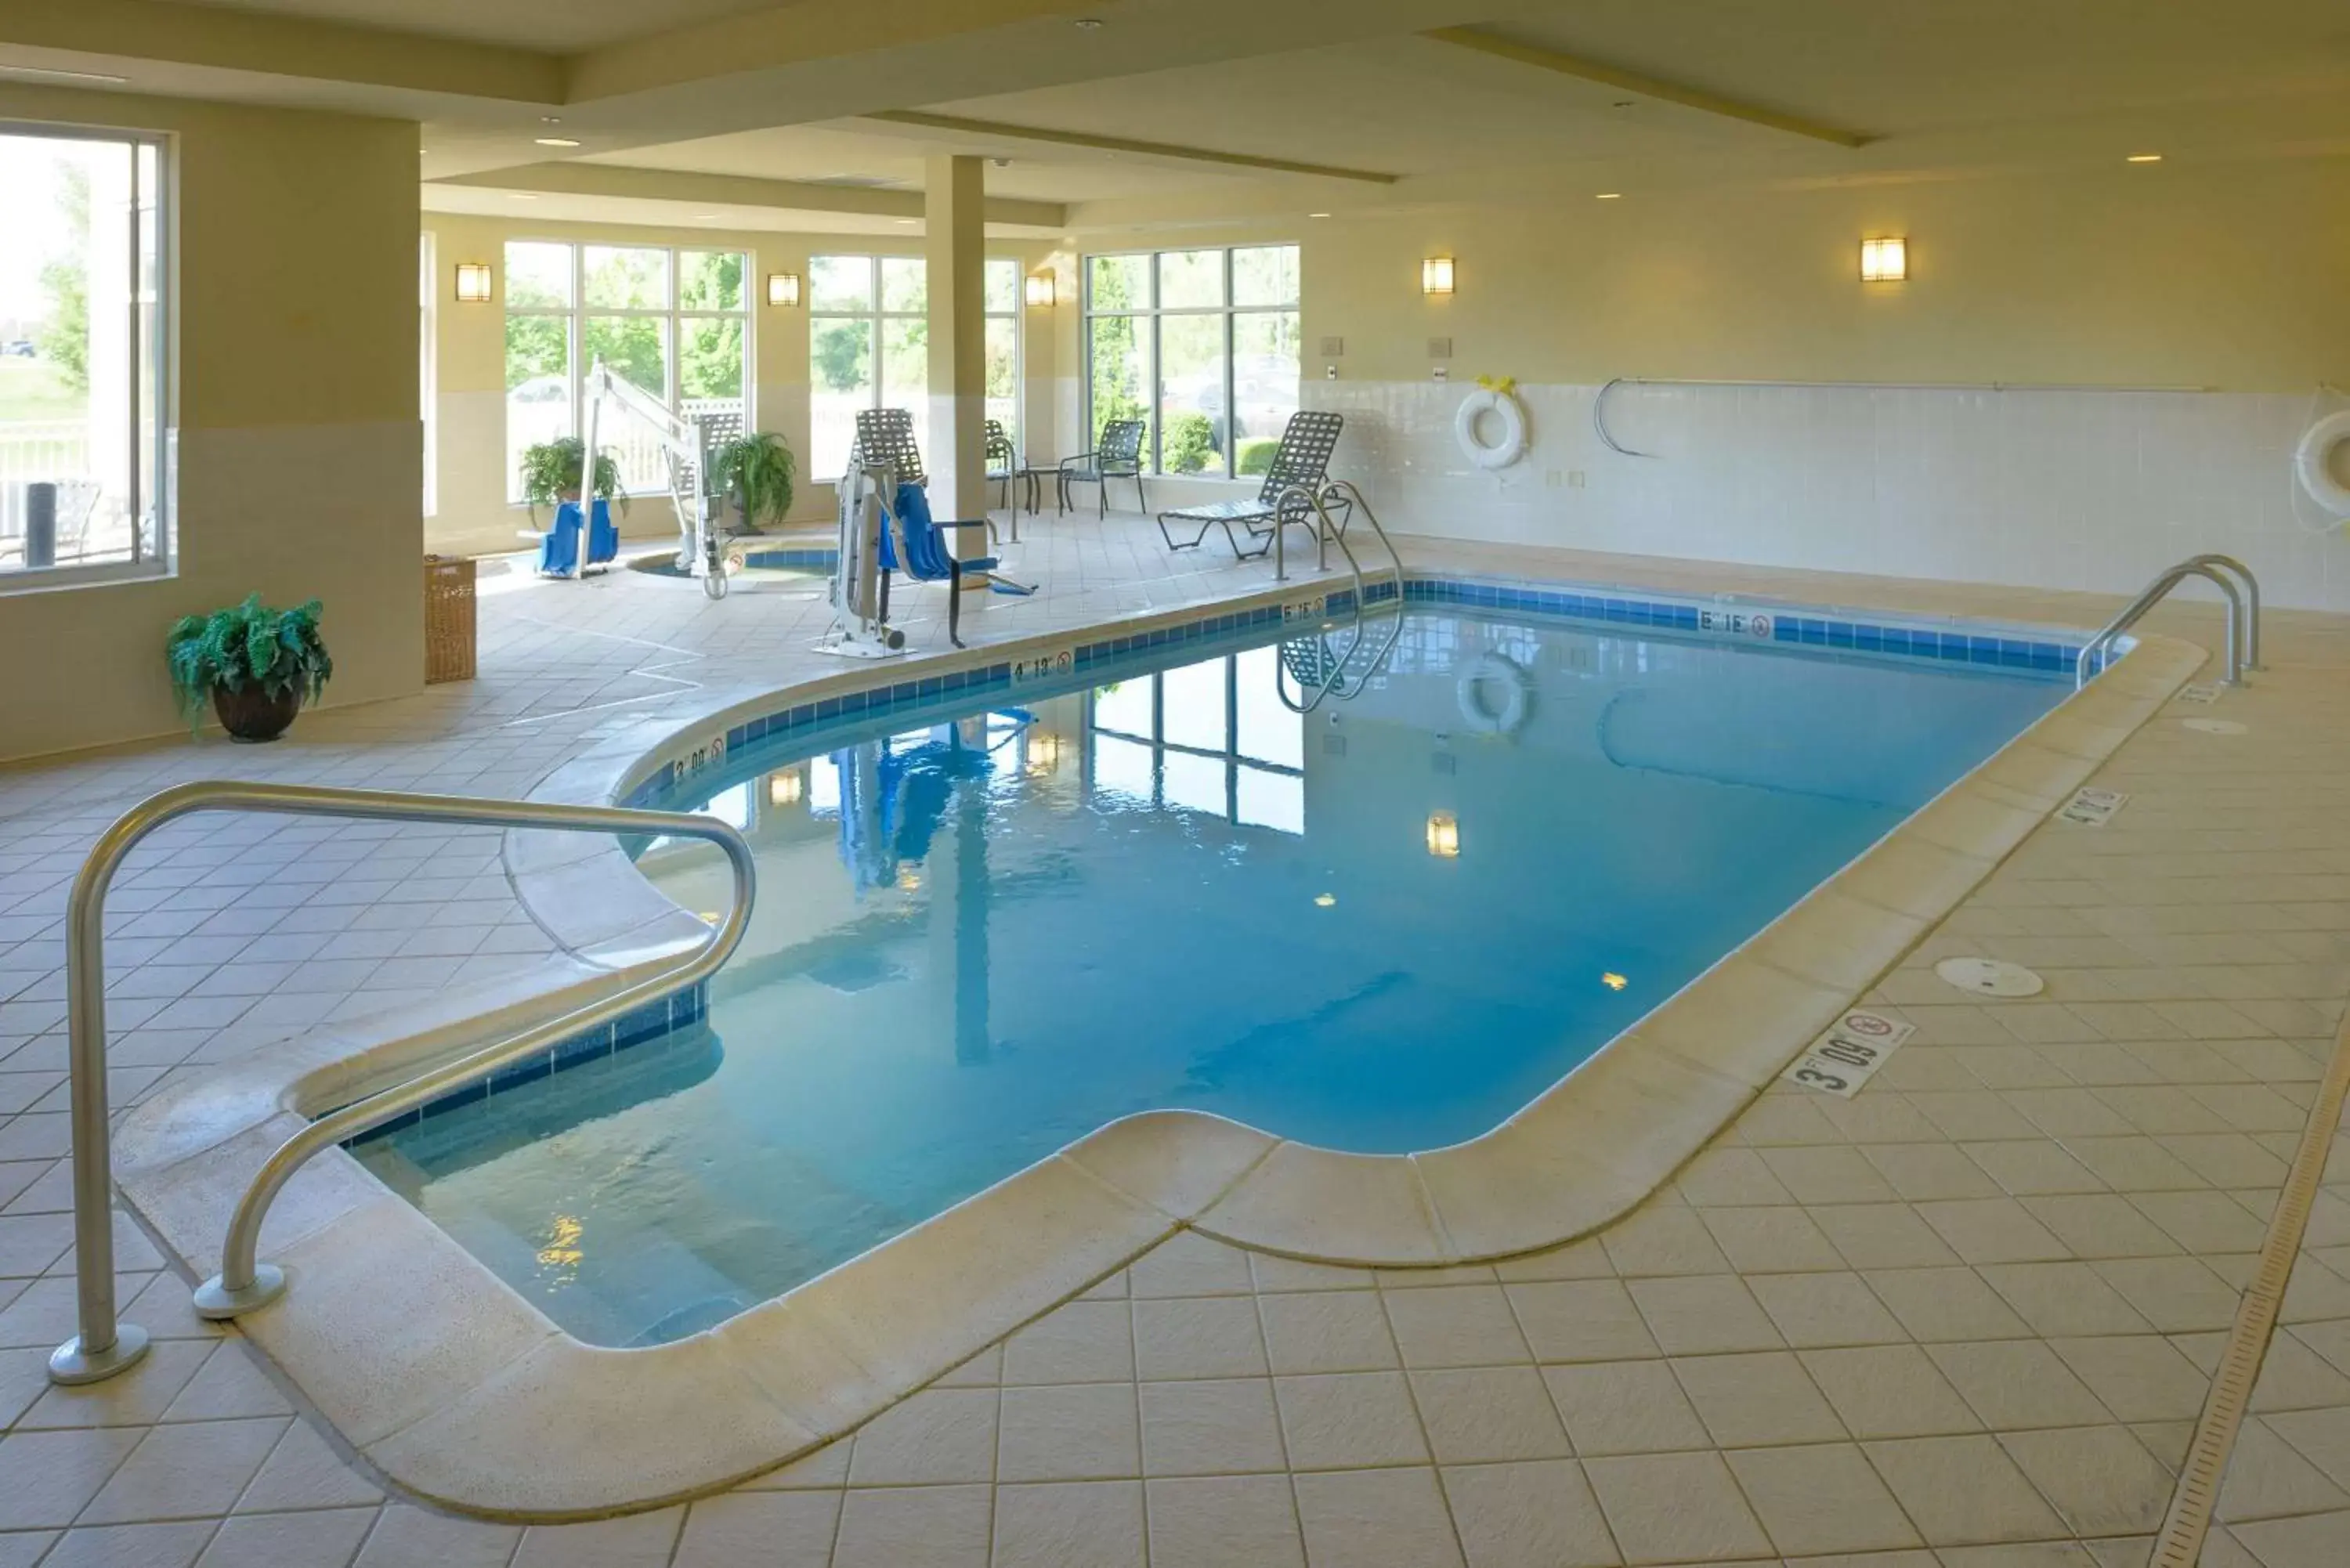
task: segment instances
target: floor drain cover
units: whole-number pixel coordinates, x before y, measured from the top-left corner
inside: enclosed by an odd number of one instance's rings
[[[1944,981],[1963,991],[1980,994],[2004,997],[2022,997],[2039,994],[2045,987],[2040,975],[2020,965],[2000,961],[1978,958],[1949,958],[1936,964],[1936,971]]]
[[[2223,735],[2236,735],[2247,732],[2248,726],[2241,722],[2205,718],[2190,718],[2181,721],[2182,728],[2200,732]]]

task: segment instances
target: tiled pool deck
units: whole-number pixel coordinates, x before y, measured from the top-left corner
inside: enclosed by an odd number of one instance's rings
[[[93,1390],[48,1388],[42,1362],[71,1328],[60,923],[68,880],[94,834],[131,799],[183,778],[230,776],[520,794],[615,722],[753,680],[777,684],[836,667],[806,649],[829,617],[799,588],[745,591],[714,606],[688,586],[619,573],[485,597],[481,680],[392,705],[310,716],[277,748],[163,743],[0,772],[0,1566],[25,1564],[1003,1564],[1542,1565],[1826,1560],[1948,1568],[2140,1563],[2350,986],[2350,621],[2272,615],[2265,674],[2214,708],[2176,705],[2134,736],[2097,779],[2134,797],[2106,828],[2049,822],[1870,996],[1918,1032],[1854,1101],[1774,1089],[1642,1210],[1595,1240],[1495,1268],[1372,1273],[1288,1263],[1182,1236],[831,1448],[732,1493],[618,1521],[518,1530],[385,1501],[227,1334],[202,1325],[135,1232],[122,1237],[126,1311],[159,1337],[146,1365]],[[116,1101],[289,1032],[378,1012],[531,963],[549,944],[515,903],[489,835],[223,818],[168,829],[126,869],[110,913]],[[2340,1138],[2205,1562],[2301,1568],[2350,1563],[2350,1159]],[[1147,522],[1042,524],[1017,556],[1042,591],[972,617],[973,639],[1018,636],[1262,587],[1265,568],[1165,556]],[[2089,598],[1427,544],[1447,568],[2083,625],[2109,608]],[[2020,1003],[1963,996],[1932,976],[1933,960],[1964,951],[2032,963],[2050,990]],[[2154,624],[2210,641],[2218,618],[2185,607]],[[2187,731],[2186,716],[2240,721],[2241,735]]]

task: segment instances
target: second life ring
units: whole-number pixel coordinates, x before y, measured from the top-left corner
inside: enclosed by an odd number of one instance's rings
[[[1525,669],[1503,655],[1488,652],[1474,661],[1458,679],[1456,696],[1461,718],[1470,728],[1480,732],[1511,734],[1523,727],[1528,716],[1533,684]],[[1499,703],[1489,702],[1486,692],[1488,687],[1499,687]]]
[[[1494,472],[1511,466],[1522,458],[1526,449],[1526,422],[1523,409],[1513,393],[1482,388],[1468,394],[1456,411],[1455,436],[1464,454],[1479,468]],[[1479,418],[1490,412],[1501,422],[1500,441],[1488,444],[1480,434]]]
[[[2295,452],[2295,470],[2302,487],[2319,506],[2337,518],[2350,520],[2350,487],[2335,476],[2332,461],[2335,451],[2350,441],[2350,410],[2342,410],[2314,422],[2303,435]]]

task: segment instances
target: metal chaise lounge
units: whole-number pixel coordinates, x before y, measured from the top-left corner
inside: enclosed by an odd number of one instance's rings
[[[1157,520],[1170,551],[1199,546],[1211,527],[1222,526],[1237,559],[1262,556],[1271,548],[1276,529],[1292,523],[1313,526],[1311,509],[1294,499],[1284,510],[1280,502],[1284,493],[1295,485],[1319,492],[1326,478],[1327,469],[1343,425],[1343,416],[1333,411],[1300,411],[1291,416],[1255,500],[1218,503],[1159,513]],[[1188,541],[1177,541],[1169,526],[1170,520],[1197,524],[1195,535]],[[1255,547],[1246,550],[1239,545],[1235,524],[1251,535]]]
[[[1145,430],[1144,421],[1138,420],[1114,420],[1105,423],[1095,450],[1063,460],[1057,478],[1056,512],[1074,510],[1073,483],[1089,483],[1097,485],[1097,515],[1106,517],[1107,482],[1113,478],[1130,478],[1137,486],[1138,510],[1148,512],[1141,472],[1141,449]]]

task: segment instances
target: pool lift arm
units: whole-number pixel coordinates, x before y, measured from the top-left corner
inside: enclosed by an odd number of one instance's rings
[[[593,455],[597,450],[601,411],[608,402],[643,425],[660,445],[666,457],[671,498],[681,528],[678,570],[702,580],[706,595],[714,600],[725,597],[728,587],[726,568],[714,523],[723,496],[711,489],[706,457],[706,432],[701,421],[673,411],[657,399],[618,374],[599,358],[593,362],[586,380],[582,435],[584,494],[593,493]]]
[[[896,471],[886,464],[869,462],[855,451],[837,485],[837,549],[827,597],[836,613],[835,626],[816,650],[848,658],[882,659],[903,652],[905,633],[887,623],[887,598],[880,587],[880,544],[885,520],[881,496],[897,494]]]

